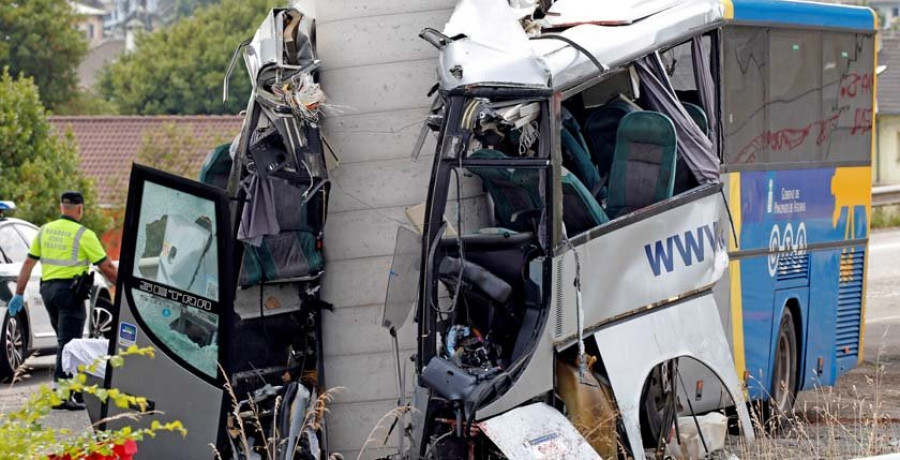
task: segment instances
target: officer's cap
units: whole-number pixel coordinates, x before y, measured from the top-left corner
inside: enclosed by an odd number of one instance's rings
[[[78,205],[84,203],[84,198],[81,192],[75,191],[67,191],[62,194],[60,200],[62,204]]]

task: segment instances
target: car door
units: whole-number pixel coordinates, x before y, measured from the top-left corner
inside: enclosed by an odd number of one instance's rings
[[[211,458],[210,444],[218,445],[224,434],[223,417],[223,378],[219,365],[228,370],[229,340],[233,309],[234,274],[228,201],[224,191],[135,164],[131,177],[115,302],[116,337],[110,344],[110,353],[134,345],[155,348],[155,358],[129,357],[123,367],[108,369],[104,386],[148,398],[151,409],[165,413],[142,418],[141,424],[154,420],[182,422],[191,434],[184,439],[174,434],[164,434],[140,444],[143,458]],[[111,405],[103,409],[105,416],[113,416],[122,411]]]
[[[40,286],[41,268],[38,263],[32,271],[31,277],[25,291],[25,296],[28,307],[27,313],[29,330],[31,334],[31,348],[38,349],[56,347],[56,336],[51,324],[50,320],[39,291]],[[24,226],[18,223],[8,222],[0,227],[0,246],[8,259],[18,267],[26,258],[30,248],[30,240],[25,240],[16,227]]]

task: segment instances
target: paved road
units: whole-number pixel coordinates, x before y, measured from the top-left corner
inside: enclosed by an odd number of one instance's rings
[[[900,298],[900,230],[873,232],[869,249],[867,285],[867,321],[864,352],[867,360],[874,360],[879,356],[900,359]]]
[[[875,231],[871,238],[868,269],[867,329],[865,343],[865,356],[867,361],[880,361],[885,363],[885,383],[888,387],[885,391],[891,409],[890,418],[900,419],[900,332],[900,256],[900,230]],[[7,410],[18,407],[41,384],[48,384],[52,381],[53,356],[31,358],[28,362],[32,369],[30,378],[10,388],[5,385],[0,390],[0,410]],[[866,383],[873,373],[871,365],[864,365],[841,379],[834,393],[848,396],[866,387]],[[48,426],[76,429],[89,427],[89,422],[85,412],[54,411],[47,419]]]
[[[51,385],[55,361],[55,355],[30,358],[26,363],[30,370],[27,377],[11,386],[7,383],[3,384],[0,390],[0,411],[4,412],[17,409],[27,400],[28,396],[35,392],[40,385]],[[91,425],[86,412],[53,411],[45,420],[47,427],[59,429],[63,428],[75,431],[86,429]]]

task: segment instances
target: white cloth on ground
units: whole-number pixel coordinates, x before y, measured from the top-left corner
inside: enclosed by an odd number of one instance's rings
[[[78,372],[78,366],[82,365],[87,366],[91,365],[99,358],[108,354],[109,343],[108,339],[74,339],[65,345],[62,355],[62,368],[64,372],[74,375]],[[105,365],[101,365],[94,372],[86,371],[92,375],[101,378],[105,378]]]

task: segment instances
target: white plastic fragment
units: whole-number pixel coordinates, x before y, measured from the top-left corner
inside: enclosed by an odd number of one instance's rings
[[[679,417],[677,421],[680,438],[680,446],[674,437],[667,447],[668,455],[678,460],[698,460],[709,457],[707,454],[723,449],[727,432],[727,417],[717,412],[713,412],[702,416],[698,416],[696,422],[693,417]],[[703,435],[703,439],[698,435],[701,431]],[[700,432],[696,429],[699,423]]]
[[[590,460],[601,458],[565,416],[547,404],[536,403],[517,408],[481,423],[481,428],[484,433],[508,458],[526,460],[573,459]]]

